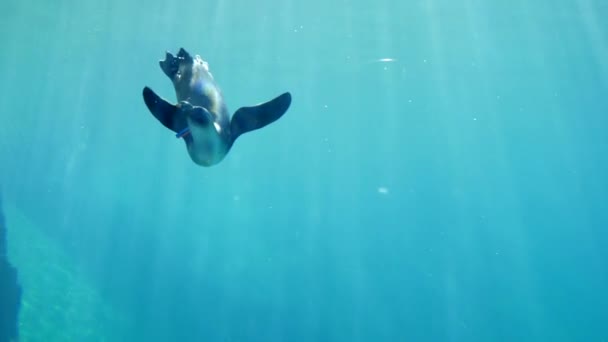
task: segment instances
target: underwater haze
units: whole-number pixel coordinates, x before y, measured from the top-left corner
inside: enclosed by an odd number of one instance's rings
[[[0,9],[0,188],[7,231],[8,259],[17,270],[22,293],[18,324],[21,341],[388,341],[608,341],[608,21],[608,2],[601,0],[415,0],[242,1],[226,0],[108,0],[1,0]],[[193,164],[182,141],[157,121],[143,103],[142,88],[148,86],[173,103],[176,92],[157,62],[182,47],[207,61],[230,110],[265,102],[288,90],[294,99],[286,115],[267,127],[241,136],[223,162],[209,168]]]

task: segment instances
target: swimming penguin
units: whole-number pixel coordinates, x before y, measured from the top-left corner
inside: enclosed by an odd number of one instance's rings
[[[194,58],[181,47],[176,57],[167,51],[165,60],[159,62],[161,69],[172,81],[177,95],[177,104],[173,105],[156,94],[148,87],[143,88],[143,99],[150,112],[166,127],[176,133],[176,137],[184,139],[189,154],[194,163],[206,167],[215,165],[224,159],[238,137],[243,134],[263,127],[279,119],[288,109],[291,103],[291,95],[288,91],[268,102],[248,107],[239,108],[231,117],[225,104],[220,90],[209,70],[208,63],[204,61],[197,54]]]

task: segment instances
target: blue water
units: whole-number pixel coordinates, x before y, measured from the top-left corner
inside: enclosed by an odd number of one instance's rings
[[[205,341],[608,341],[608,152],[608,2],[598,0],[554,1],[401,0],[367,1],[158,1],[3,0],[0,5],[0,181],[3,201],[29,220],[38,239],[18,238],[21,221],[6,213],[9,242],[18,252],[14,262],[23,279],[22,340]],[[206,169],[191,163],[184,146],[147,111],[140,93],[145,85],[174,101],[174,89],[157,64],[167,50],[175,52],[181,47],[204,58],[221,87],[230,110],[269,100],[287,90],[293,94],[292,108],[277,123],[240,137],[223,163]],[[78,300],[76,280],[89,284],[86,298],[97,298],[111,313]],[[46,274],[44,285],[26,280]],[[33,255],[54,246],[44,260]],[[66,317],[88,317],[77,323]]]

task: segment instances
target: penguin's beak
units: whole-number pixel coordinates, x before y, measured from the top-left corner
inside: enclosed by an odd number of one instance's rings
[[[180,64],[185,63],[189,65],[193,64],[193,58],[185,49],[181,48],[178,53],[177,56],[175,56],[169,52],[166,52],[165,60],[159,62],[161,68],[166,75],[172,80],[176,74],[179,70]]]
[[[193,62],[193,58],[192,57],[184,48],[180,48],[180,49],[177,55],[178,59],[182,60],[188,63],[192,63]]]
[[[163,60],[159,61],[159,64],[164,73],[171,79],[173,79],[179,68],[179,59],[177,58],[169,52],[166,52],[165,60]]]

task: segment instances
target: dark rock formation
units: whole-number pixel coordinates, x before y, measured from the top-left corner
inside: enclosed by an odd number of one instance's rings
[[[21,288],[18,283],[16,268],[9,263],[7,255],[7,242],[6,235],[7,231],[2,209],[2,201],[0,196],[0,342],[16,341],[18,338],[18,317],[21,299]]]

